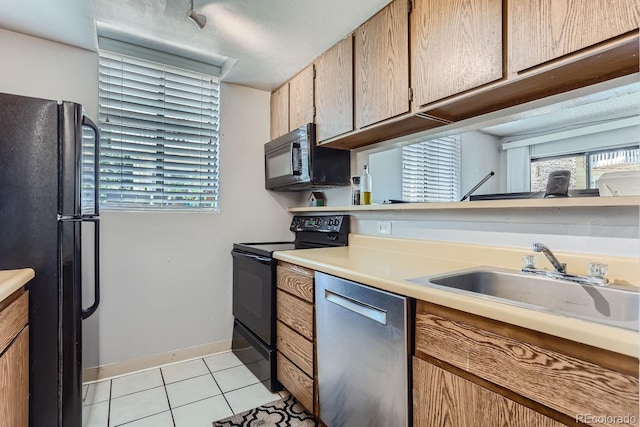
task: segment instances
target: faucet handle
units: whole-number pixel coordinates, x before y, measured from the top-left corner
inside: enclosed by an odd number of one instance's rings
[[[523,266],[521,267],[524,269],[534,269],[537,261],[537,257],[534,255],[524,255],[522,259]]]

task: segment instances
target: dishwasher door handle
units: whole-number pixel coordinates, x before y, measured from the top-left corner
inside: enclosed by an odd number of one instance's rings
[[[325,289],[325,299],[343,308],[361,315],[384,325],[387,325],[387,315],[386,311],[362,302],[334,292],[329,290]]]

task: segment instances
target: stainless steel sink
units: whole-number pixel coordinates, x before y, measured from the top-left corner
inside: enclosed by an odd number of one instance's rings
[[[635,288],[612,285],[604,287],[580,284],[528,274],[517,271],[489,268],[482,268],[458,272],[442,276],[425,276],[411,279],[407,281],[431,287],[497,301],[539,311],[545,311],[627,329],[638,331],[639,293]]]

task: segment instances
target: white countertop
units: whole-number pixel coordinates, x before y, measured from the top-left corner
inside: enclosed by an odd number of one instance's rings
[[[399,294],[546,333],[570,340],[631,356],[638,357],[640,345],[640,334],[632,331],[550,313],[537,311],[415,284],[405,279],[445,273],[485,265],[519,270],[523,254],[533,254],[525,250],[454,243],[363,236],[351,234],[348,247],[314,249],[274,252],[275,258]],[[640,265],[640,260],[630,258],[608,257],[597,258],[610,264],[610,279],[638,285],[637,278]],[[581,254],[557,254],[571,265],[586,265]]]

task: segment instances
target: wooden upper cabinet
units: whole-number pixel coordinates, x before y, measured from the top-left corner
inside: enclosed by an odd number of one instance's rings
[[[408,0],[395,0],[355,31],[355,119],[357,128],[362,128],[409,111],[409,99],[408,95],[409,83],[408,12]]]
[[[314,121],[314,76],[313,65],[310,65],[289,81],[289,130],[293,130],[301,126]]]
[[[508,12],[509,72],[514,73],[536,66],[633,30],[638,28],[640,17],[640,1],[630,0],[509,0]]]
[[[446,1],[414,0],[414,9],[411,15],[411,65],[412,87],[414,91],[414,106],[420,106],[503,78],[503,41],[502,25],[503,19],[502,0],[450,0]]]
[[[271,121],[270,134],[272,140],[288,132],[289,130],[289,83],[286,83],[271,94]]]
[[[353,130],[353,36],[350,35],[335,45],[319,57],[315,63],[316,70],[315,93],[316,115],[315,121],[316,125],[316,139],[320,142]]]

